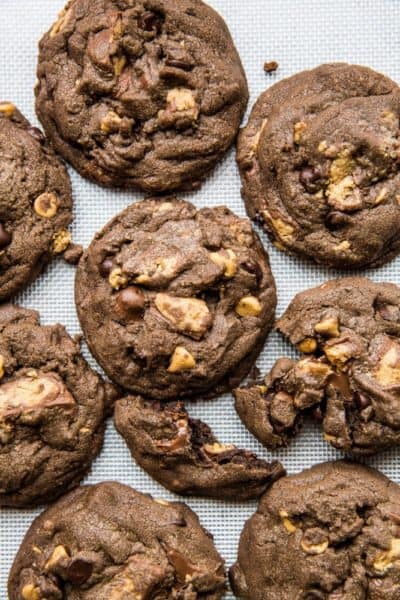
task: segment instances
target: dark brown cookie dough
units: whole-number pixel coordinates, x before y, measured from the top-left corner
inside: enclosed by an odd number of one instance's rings
[[[71,0],[56,23],[40,42],[36,109],[40,120],[58,152],[84,176],[104,185],[122,187],[137,187],[150,192],[195,188],[223,156],[235,138],[247,103],[248,95],[246,80],[240,60],[227,27],[222,18],[211,8],[199,0]]]
[[[240,219],[225,207],[196,209],[191,203],[170,198],[162,200],[146,200],[132,205],[112,220],[96,237],[80,261],[76,279],[76,303],[81,324],[93,354],[109,376],[125,388],[155,399],[174,399],[211,392],[215,395],[238,384],[250,369],[272,325],[276,302],[275,287],[267,256],[258,237],[247,219]]]
[[[337,268],[350,268],[381,264],[393,258],[400,250],[400,174],[399,169],[400,141],[399,137],[400,89],[392,80],[365,67],[343,64],[331,64],[298,74],[271,87],[260,97],[253,110],[248,123],[239,136],[237,157],[243,184],[243,195],[249,215],[263,224],[278,248],[309,257],[326,265]]]
[[[232,585],[237,596],[249,600],[398,600],[400,596],[400,487],[376,471],[356,464],[339,462],[320,464],[299,474],[281,479],[262,497],[257,511],[245,525],[240,542],[237,562],[230,571]]]
[[[89,470],[92,462],[102,446],[105,413],[112,390],[89,366],[81,355],[78,343],[69,336],[62,325],[40,326],[38,312],[4,304],[0,310],[0,506],[24,507],[45,503],[77,485]]]
[[[253,453],[239,449],[233,445],[220,444],[208,426],[200,420],[191,419],[182,402],[163,404],[156,401],[147,401],[140,397],[131,396],[118,401],[115,406],[114,421],[117,429],[125,439],[133,457],[140,466],[160,483],[173,492],[185,495],[203,496],[220,499],[237,500],[245,500],[259,497],[277,479],[285,474],[282,465],[276,461],[269,463],[256,457]]]
[[[72,205],[70,181],[65,168],[52,150],[39,129],[32,127],[11,102],[0,102],[0,301],[7,299],[18,292],[36,277],[53,256],[64,251],[70,243],[70,233],[66,230],[72,219]]]
[[[64,497],[34,521],[23,541],[10,573],[8,590],[10,600],[127,600],[156,598],[161,600],[217,600],[224,595],[225,587],[224,562],[214,547],[211,536],[201,525],[196,515],[185,504],[156,501],[120,483],[108,482],[92,486],[81,487]]]
[[[340,450],[357,454],[372,454],[400,444],[400,288],[394,284],[377,282],[362,278],[347,278],[332,281],[297,295],[276,326],[292,343],[309,356],[299,361],[279,359],[264,384],[236,391],[236,407],[244,422],[262,443],[269,447],[285,444],[296,432],[303,414],[310,413],[321,422],[326,440]]]

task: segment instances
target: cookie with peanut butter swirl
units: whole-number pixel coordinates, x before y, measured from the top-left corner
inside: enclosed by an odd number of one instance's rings
[[[262,224],[279,249],[304,256],[331,267],[345,269],[379,265],[391,259],[400,252],[400,128],[400,88],[392,80],[366,67],[338,63],[323,65],[315,69],[297,74],[274,85],[261,95],[254,107],[248,123],[239,136],[237,155],[243,186],[243,194],[248,214]]]
[[[105,416],[115,391],[92,370],[81,355],[78,341],[71,338],[62,325],[40,326],[38,312],[4,304],[0,309],[0,506],[23,507],[46,503],[79,484],[90,468],[92,462],[102,447]]]
[[[331,281],[296,295],[276,326],[305,356],[299,360],[280,358],[262,383],[235,390],[236,408],[241,418],[253,434],[266,446],[270,448],[286,445],[299,429],[304,416],[310,415],[321,423],[326,441],[342,451],[360,455],[370,455],[400,444],[400,287],[390,283],[374,282],[365,278],[355,277]]]
[[[127,188],[136,187],[152,193],[181,189],[195,189],[224,155],[235,139],[248,99],[246,77],[227,26],[219,14],[201,0],[70,0],[54,25],[41,40],[37,75],[36,110],[45,130],[57,151],[84,176],[102,185]]]
[[[273,322],[276,302],[275,287],[267,256],[259,239],[247,219],[237,217],[226,207],[196,209],[192,204],[169,197],[162,199],[149,199],[132,205],[117,216],[98,233],[79,263],[76,279],[76,302],[80,321],[91,351],[111,379],[135,393],[161,400],[220,393],[237,385],[248,372],[261,349]]]
[[[154,499],[117,482],[106,482],[91,486],[80,487],[68,494],[48,509],[34,521],[20,547],[11,570],[8,586],[9,600],[126,600],[155,598],[165,600],[220,600],[227,589],[224,562],[214,546],[211,535],[202,527],[196,514],[184,504]]]

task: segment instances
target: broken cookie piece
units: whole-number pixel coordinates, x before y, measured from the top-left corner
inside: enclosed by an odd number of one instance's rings
[[[183,503],[155,500],[149,495],[142,494],[129,487],[116,482],[108,482],[90,486],[83,486],[65,496],[35,519],[23,541],[12,566],[8,583],[9,600],[60,600],[64,598],[107,600],[142,600],[156,598],[183,600],[218,600],[224,596],[226,589],[226,578],[224,562],[214,546],[211,535],[202,527],[196,514]]]
[[[40,326],[38,313],[12,305],[3,305],[0,309],[0,506],[20,507],[33,506],[47,502],[79,484],[88,471],[103,442],[104,422],[114,390],[92,371],[80,353],[79,343],[71,338],[61,325]]]
[[[329,282],[297,295],[277,324],[277,328],[307,357],[297,361],[280,358],[262,384],[235,390],[236,409],[249,430],[267,447],[286,445],[295,434],[304,417],[311,414],[321,424],[326,441],[344,452],[360,455],[369,455],[400,444],[400,420],[398,408],[400,404],[400,288],[390,283],[376,283],[364,278],[347,278]]]
[[[284,475],[284,470],[281,464],[276,461],[269,463],[256,457],[253,453],[239,449],[233,445],[220,444],[208,426],[204,423],[190,418],[182,402],[164,404],[154,401],[147,401],[137,396],[130,396],[116,402],[114,419],[116,427],[125,440],[134,458],[141,467],[169,490],[184,495],[203,496],[220,499],[246,500],[260,496],[275,480]]]

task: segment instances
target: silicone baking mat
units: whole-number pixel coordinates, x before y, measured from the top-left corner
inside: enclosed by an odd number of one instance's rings
[[[334,0],[209,0],[226,19],[244,64],[251,93],[250,107],[260,92],[282,78],[324,62],[345,61],[368,65],[400,81],[400,0]],[[0,0],[0,99],[13,101],[35,124],[33,87],[35,83],[37,43],[43,32],[48,29],[63,6],[63,0]],[[20,304],[40,310],[43,323],[62,322],[71,334],[80,332],[73,299],[74,268],[58,261],[17,299]],[[130,203],[140,199],[140,194],[104,190],[85,181],[70,168],[75,202],[74,241],[87,245],[96,231],[114,215]],[[256,503],[230,503],[188,498],[187,503],[198,513],[203,524],[214,534],[216,545],[229,566],[234,562],[240,533],[245,521],[255,510]],[[174,498],[133,463],[123,441],[109,422],[104,448],[87,480],[91,483],[113,479],[129,484],[140,490],[168,499]],[[234,412],[232,396],[228,395],[211,401],[187,404],[191,414],[208,422],[222,442],[235,444],[255,451],[265,458],[272,457],[244,428]],[[295,293],[338,275],[275,251],[264,235],[263,241],[269,251],[279,294],[278,314],[282,313]],[[240,193],[240,182],[232,150],[200,191],[186,196],[198,206],[226,204],[239,215],[245,215]],[[0,600],[7,599],[6,582],[10,566],[24,534],[39,510],[20,511],[0,510]],[[297,472],[316,463],[341,456],[324,442],[317,429],[309,424],[289,449],[273,453],[273,457],[282,460],[289,473]],[[278,334],[272,333],[257,363],[263,373],[280,355],[292,352]],[[377,456],[369,462],[400,484],[399,450]],[[376,280],[387,280],[400,284],[400,257],[388,266],[365,273]],[[279,61],[279,71],[267,76],[263,70],[264,61]]]

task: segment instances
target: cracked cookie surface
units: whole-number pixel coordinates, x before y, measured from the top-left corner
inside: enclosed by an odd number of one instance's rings
[[[208,426],[200,420],[191,419],[182,403],[161,404],[155,401],[147,401],[140,397],[128,397],[119,400],[115,406],[114,421],[117,429],[124,438],[136,462],[157,481],[173,492],[190,496],[201,496],[240,501],[259,497],[277,479],[286,473],[278,461],[268,463],[249,451],[242,450],[231,444],[220,444]]]
[[[225,22],[213,9],[199,0],[71,0],[40,44],[36,109],[45,130],[58,152],[84,176],[106,186],[137,187],[150,192],[196,188],[226,152],[236,136],[248,99],[247,83],[240,60]]]
[[[66,230],[72,219],[72,201],[70,181],[66,170],[39,129],[32,127],[11,102],[0,102],[0,291],[0,301],[10,298],[36,278],[45,266],[54,256],[63,252],[70,243],[70,233]]]
[[[236,390],[236,407],[243,421],[262,443],[269,447],[284,445],[295,435],[304,415],[310,413],[320,422],[327,441],[340,450],[356,454],[372,454],[400,444],[400,287],[390,283],[375,282],[362,277],[334,280],[296,295],[277,325],[278,330],[282,333],[307,356],[300,360],[279,359],[264,382],[258,385]]]
[[[0,309],[0,506],[23,507],[46,503],[77,485],[90,469],[91,463],[100,450],[103,440],[105,412],[113,393],[110,384],[106,384],[89,366],[81,355],[78,342],[72,339],[61,325],[40,326],[38,312],[4,304]]]
[[[281,479],[262,497],[257,511],[246,524],[241,536],[237,561],[230,573],[232,586],[238,597],[254,600],[396,600],[400,597],[400,487],[375,470],[354,463],[337,462],[317,465],[299,474]]]
[[[64,497],[35,520],[22,543],[11,570],[8,587],[10,600],[31,600],[43,598],[50,600],[118,600],[138,598],[156,598],[162,600],[217,600],[224,595],[226,584],[224,562],[216,550],[211,536],[201,525],[196,515],[185,504],[153,499],[119,483],[108,482],[90,486],[81,487]]]
[[[192,204],[171,198],[138,202],[119,214],[96,236],[81,260],[77,270],[76,285],[76,303],[81,324],[92,352],[108,375],[123,387],[148,397],[164,399],[198,395],[211,392],[215,395],[238,384],[250,369],[272,325],[276,303],[275,287],[267,256],[249,221],[238,217],[225,207],[196,209]]]
[[[388,78],[365,67],[337,63],[325,65],[297,74],[274,85],[261,95],[254,107],[248,123],[239,136],[237,155],[243,186],[243,195],[249,215],[263,225],[278,248],[302,255],[329,266],[341,269],[379,265],[393,258],[400,250],[400,174],[399,167],[400,145],[399,128],[400,106],[400,88]]]

